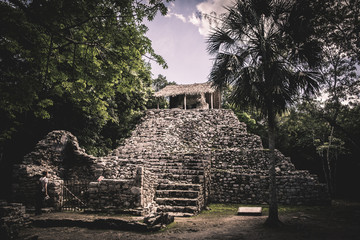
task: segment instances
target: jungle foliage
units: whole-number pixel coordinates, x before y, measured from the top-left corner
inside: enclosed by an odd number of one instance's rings
[[[312,1],[305,5],[311,10],[301,18],[294,18],[292,23],[305,24],[311,24],[313,28],[312,38],[318,40],[321,48],[320,63],[315,69],[317,73],[321,75],[320,91],[316,96],[306,97],[301,90],[288,110],[276,116],[278,124],[277,128],[276,147],[292,159],[296,166],[301,169],[309,169],[320,176],[322,181],[327,183],[333,197],[352,197],[360,198],[358,193],[350,186],[355,182],[359,182],[359,177],[357,173],[360,169],[360,144],[358,119],[360,102],[359,60],[360,26],[359,18],[360,10],[360,2],[356,0],[336,1],[328,0],[326,1]],[[248,124],[248,130],[261,136],[266,147],[266,134],[267,128],[265,119],[261,117],[257,111],[249,111],[234,104],[234,102],[227,105],[232,108],[241,120],[245,120]],[[303,39],[306,35],[291,30],[294,38]],[[249,64],[249,68],[255,66]]]
[[[136,123],[152,94],[151,68],[148,61],[150,59],[167,68],[163,58],[155,53],[146,34],[147,29],[142,20],[152,20],[158,13],[164,15],[168,12],[165,4],[173,0],[31,0],[8,0],[0,2],[0,148],[1,176],[7,180],[12,164],[20,162],[23,156],[32,150],[35,144],[50,131],[59,129],[68,130],[78,137],[80,143],[91,155],[104,155],[117,146],[123,138],[127,136]]]
[[[125,0],[125,1],[109,0],[96,1],[38,0],[30,1],[22,0],[1,1],[0,7],[1,27],[0,54],[1,58],[0,73],[0,115],[1,119],[0,142],[3,147],[10,142],[25,143],[17,146],[31,146],[30,142],[42,136],[52,129],[67,129],[77,136],[82,144],[91,154],[102,155],[118,144],[117,140],[125,136],[144,107],[151,94],[151,75],[150,66],[143,60],[150,57],[166,68],[165,60],[155,53],[151,46],[151,42],[145,35],[147,28],[143,23],[143,19],[152,20],[157,13],[166,14],[167,10],[165,3],[170,0],[162,1],[157,0],[145,1]]]

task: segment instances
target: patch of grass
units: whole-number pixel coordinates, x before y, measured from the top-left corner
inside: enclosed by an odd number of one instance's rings
[[[257,207],[261,205],[254,205],[234,204],[211,204],[207,207],[211,210],[203,210],[200,214],[200,216],[205,217],[209,217],[226,216],[237,215],[238,209],[240,207]],[[263,214],[268,212],[268,211],[267,207],[262,206],[260,207],[263,207]]]
[[[232,215],[237,213],[237,210],[239,206],[238,204],[211,204],[208,206],[209,210],[205,210],[200,213],[203,214],[213,214],[228,215]]]
[[[269,211],[268,205],[257,205],[235,204],[211,204],[207,207],[211,209],[209,210],[203,210],[200,214],[200,216],[205,217],[229,216],[233,215],[237,215],[238,208],[241,207],[262,207],[262,215],[264,216],[268,215]],[[288,213],[303,212],[316,212],[323,211],[326,206],[293,206],[281,205],[278,207],[279,215]]]
[[[278,208],[279,214],[284,213],[304,212],[308,212],[319,211],[325,207],[315,206],[296,206],[280,205]]]
[[[171,223],[164,228],[160,229],[158,232],[164,232],[177,227],[177,223],[175,222],[173,222]]]

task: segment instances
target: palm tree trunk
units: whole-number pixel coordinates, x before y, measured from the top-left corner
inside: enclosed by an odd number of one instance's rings
[[[276,173],[275,169],[276,165],[276,159],[274,151],[275,149],[275,131],[276,124],[275,119],[275,115],[273,111],[269,111],[268,116],[268,135],[270,155],[269,179],[269,215],[265,223],[265,225],[272,227],[275,227],[281,225],[281,223],[278,217],[278,207],[277,196],[276,177]]]

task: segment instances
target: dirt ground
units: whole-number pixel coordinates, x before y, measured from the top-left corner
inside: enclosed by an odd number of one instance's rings
[[[263,225],[265,221],[267,213],[266,207],[263,212],[263,216],[237,216],[236,211],[239,205],[221,205],[223,204],[210,205],[211,210],[203,212],[197,216],[189,218],[175,218],[175,222],[171,224],[166,228],[158,232],[146,233],[141,233],[113,230],[91,230],[86,228],[68,227],[59,227],[43,228],[33,227],[24,229],[20,234],[20,239],[26,239],[27,237],[37,235],[41,239],[55,240],[76,239],[82,240],[97,239],[101,240],[130,239],[142,240],[147,239],[219,239],[223,240],[228,239],[252,239],[263,240],[261,239],[279,240],[322,239],[327,240],[360,239],[360,203],[356,202],[335,201],[332,206],[324,207],[279,207],[279,214],[280,218],[283,223],[282,227],[275,229],[268,228]],[[88,217],[83,214],[82,217]]]

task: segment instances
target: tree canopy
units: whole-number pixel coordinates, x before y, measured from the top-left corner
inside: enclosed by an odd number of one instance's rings
[[[143,23],[144,17],[151,21],[157,13],[166,14],[167,10],[165,3],[171,0],[158,1],[160,0],[143,1],[127,0],[123,1],[109,0],[96,1],[38,0],[31,1],[21,0],[11,0],[0,3],[1,27],[0,54],[1,58],[0,75],[0,109],[2,121],[0,142],[10,139],[19,128],[31,119],[36,120],[52,119],[54,123],[48,128],[57,127],[78,131],[81,139],[81,129],[74,126],[79,122],[92,125],[92,129],[99,131],[109,122],[118,123],[123,115],[122,111],[139,109],[146,104],[147,90],[151,84],[151,74],[149,66],[144,62],[144,57],[153,59],[166,68],[166,62],[151,48],[151,42],[145,35],[147,28]]]

